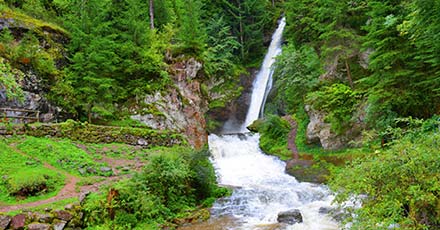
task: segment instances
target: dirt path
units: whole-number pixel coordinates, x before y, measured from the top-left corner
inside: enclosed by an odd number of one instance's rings
[[[298,126],[296,122],[289,116],[285,116],[284,118],[288,121],[292,128],[288,135],[288,148],[292,153],[292,158],[296,160],[300,159],[299,158],[299,153],[295,142],[297,134]]]
[[[35,207],[42,205],[51,203],[69,198],[78,197],[82,194],[92,192],[97,192],[100,186],[107,184],[111,182],[119,180],[125,177],[120,176],[116,176],[110,177],[103,181],[90,185],[82,186],[79,190],[81,191],[76,191],[76,185],[80,180],[79,178],[66,172],[60,170],[51,165],[46,162],[43,162],[44,167],[62,174],[66,176],[66,183],[56,196],[46,199],[28,203],[22,204],[12,205],[0,206],[0,212],[8,212],[23,209]],[[14,145],[10,145],[11,148],[18,153],[24,156],[29,157],[28,155],[20,150]]]

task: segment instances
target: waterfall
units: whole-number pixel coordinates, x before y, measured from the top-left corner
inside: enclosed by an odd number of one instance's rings
[[[259,134],[249,134],[244,127],[257,119],[265,99],[265,94],[271,89],[269,84],[272,72],[271,67],[274,61],[274,57],[281,52],[281,36],[286,21],[282,19],[272,38],[272,42],[261,69],[254,82],[252,96],[252,100],[245,123],[241,125],[242,133],[218,136],[212,133],[209,137],[209,147],[212,154],[211,160],[216,170],[219,184],[233,188],[233,194],[216,202],[211,210],[211,219],[207,222],[197,225],[193,225],[181,229],[202,230],[222,230],[231,229],[235,230],[274,229],[330,230],[338,229],[338,225],[326,215],[319,212],[320,207],[330,207],[333,198],[326,186],[299,182],[293,177],[285,174],[285,163],[274,156],[268,156],[259,149]],[[292,209],[299,209],[303,218],[303,223],[291,225],[277,223],[277,216],[279,212],[286,211]]]
[[[254,121],[258,119],[266,97],[265,95],[270,91],[270,87],[267,87],[271,79],[273,72],[272,66],[275,61],[276,56],[277,56],[281,53],[282,35],[285,25],[285,18],[281,18],[279,25],[272,37],[272,40],[269,47],[261,67],[254,80],[251,101],[247,114],[246,119],[241,128],[241,131],[244,132],[248,129],[245,128],[250,125]]]

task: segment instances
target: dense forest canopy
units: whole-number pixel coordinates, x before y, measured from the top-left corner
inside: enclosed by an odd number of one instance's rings
[[[63,43],[64,47],[57,47],[54,43],[44,52],[37,52],[30,47],[37,47],[44,37],[32,30],[22,35],[10,31],[6,28],[2,30],[0,39],[4,47],[12,47],[12,50],[2,50],[2,56],[6,58],[5,68],[32,68],[49,82],[52,100],[81,119],[85,119],[93,114],[105,119],[115,119],[118,115],[118,105],[129,99],[136,100],[143,95],[164,89],[170,82],[168,67],[170,63],[179,59],[193,57],[204,64],[204,78],[222,79],[226,82],[238,82],[238,76],[244,69],[259,60],[264,52],[264,40],[275,25],[278,14],[272,1],[263,0],[253,1],[245,0],[229,1],[181,0],[168,0],[152,1],[130,0],[118,1],[106,0],[102,1],[94,0],[87,1],[41,0],[23,1],[5,0],[0,2],[4,17],[25,17],[28,22],[34,24],[45,22],[50,30],[61,33],[67,38]],[[20,95],[18,91],[10,90],[10,96]],[[12,44],[14,37],[20,40],[20,44]],[[22,56],[30,60],[23,66]]]

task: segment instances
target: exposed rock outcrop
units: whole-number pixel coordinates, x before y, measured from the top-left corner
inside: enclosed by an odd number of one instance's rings
[[[314,143],[318,143],[325,149],[339,149],[345,146],[347,140],[346,140],[344,136],[337,135],[337,134],[331,131],[331,124],[325,122],[325,113],[313,109],[311,105],[305,105],[305,109],[309,117],[310,122],[307,127],[306,135],[307,141],[310,144]]]
[[[202,64],[193,58],[172,64],[169,71],[173,81],[173,85],[169,87],[168,92],[156,92],[155,94],[146,96],[144,102],[150,108],[142,108],[146,114],[142,114],[142,109],[140,114],[135,114],[131,116],[132,119],[137,120],[155,129],[163,130],[167,129],[183,133],[187,136],[191,145],[197,148],[201,147],[207,143],[206,122],[204,116],[208,109],[207,102],[203,97],[201,91],[201,83],[196,79],[202,66]],[[139,110],[139,107],[134,110]]]
[[[331,150],[336,150],[345,147],[349,146],[353,147],[361,143],[362,137],[362,132],[365,128],[365,106],[360,106],[358,110],[354,113],[351,124],[350,128],[344,131],[344,133],[338,134],[331,130],[331,124],[326,122],[325,119],[326,114],[324,112],[315,110],[310,105],[306,105],[305,109],[309,117],[310,121],[307,127],[306,136],[307,142],[310,144],[320,144],[324,149]]]

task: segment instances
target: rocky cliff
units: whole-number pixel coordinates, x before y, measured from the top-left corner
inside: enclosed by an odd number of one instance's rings
[[[169,70],[173,84],[168,87],[165,91],[157,92],[150,95],[146,95],[142,103],[147,106],[137,105],[132,110],[133,114],[131,118],[139,121],[147,125],[152,128],[162,130],[171,130],[183,133],[187,136],[191,145],[197,148],[201,148],[207,141],[206,122],[204,115],[208,109],[208,105],[206,99],[202,96],[201,87],[201,82],[197,78],[202,67],[202,63],[192,58],[182,61],[176,62],[170,65]]]

